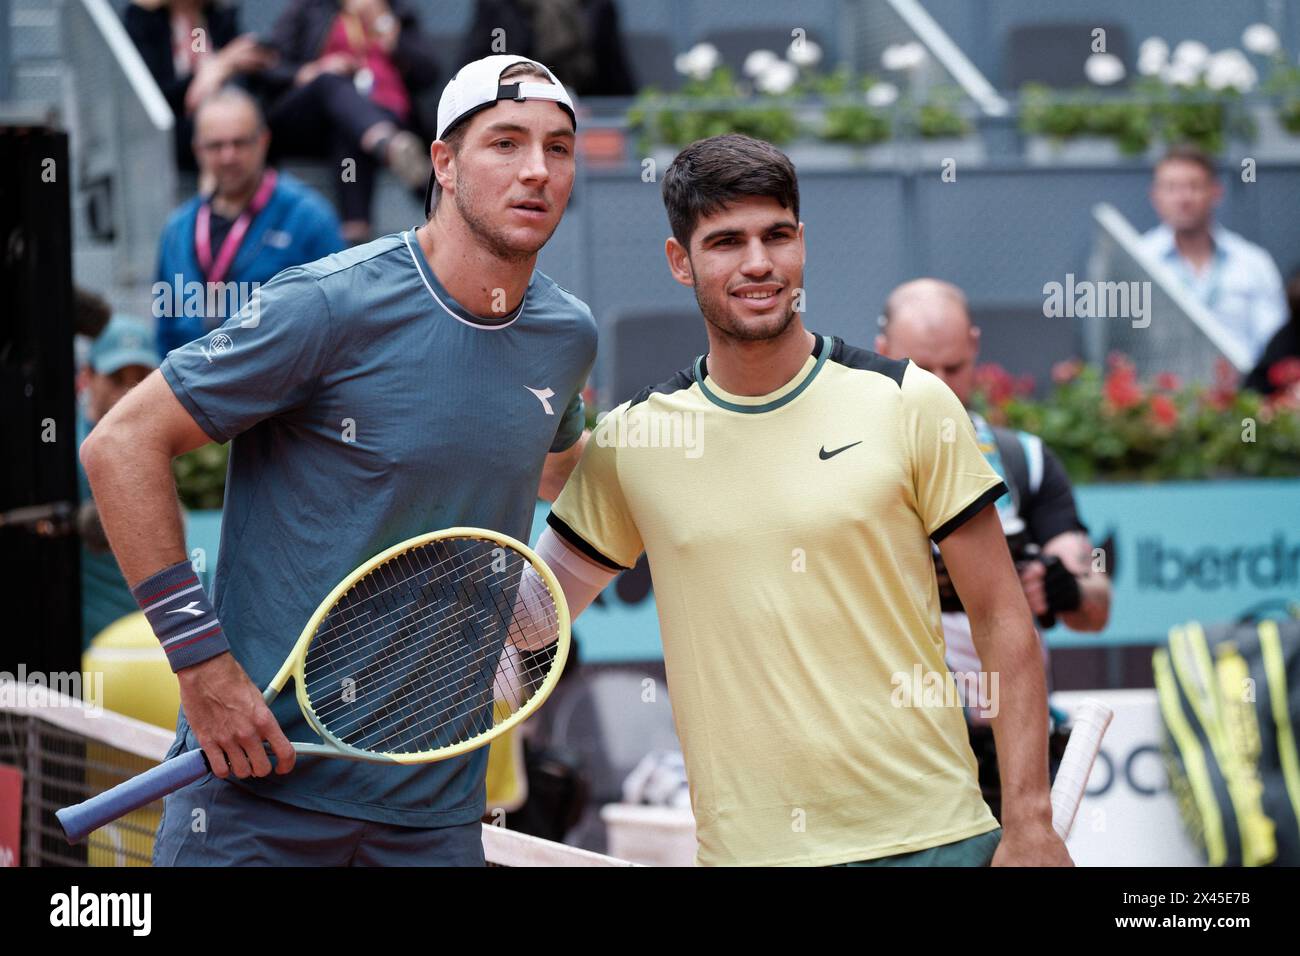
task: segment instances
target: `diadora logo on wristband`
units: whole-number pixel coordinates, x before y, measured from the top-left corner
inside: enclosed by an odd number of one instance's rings
[[[200,602],[196,600],[191,602],[184,607],[166,612],[168,614],[175,614],[184,613],[199,617],[203,615],[205,611],[199,607]]]

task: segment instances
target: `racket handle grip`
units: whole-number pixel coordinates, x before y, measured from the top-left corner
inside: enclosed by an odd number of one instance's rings
[[[58,810],[56,816],[64,830],[70,844],[75,844],[97,829],[137,809],[163,797],[199,779],[210,770],[202,749],[181,754],[98,795],[78,804]]]
[[[1093,764],[1101,748],[1102,740],[1113,717],[1113,710],[1094,698],[1086,698],[1074,714],[1070,736],[1051,791],[1052,817],[1053,827],[1063,841],[1068,838],[1079,806],[1083,798]]]

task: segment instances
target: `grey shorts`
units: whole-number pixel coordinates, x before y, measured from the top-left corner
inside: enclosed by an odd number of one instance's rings
[[[484,866],[480,821],[440,828],[413,828],[350,818],[301,808],[258,796],[210,774],[166,797],[154,847],[153,866]]]

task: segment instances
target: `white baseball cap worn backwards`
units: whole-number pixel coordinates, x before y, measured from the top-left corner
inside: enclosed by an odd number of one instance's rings
[[[576,129],[576,116],[572,101],[564,86],[544,64],[519,55],[497,54],[476,60],[461,68],[447,85],[440,98],[437,116],[437,138],[441,140],[455,126],[503,100],[521,101],[535,99],[553,101],[567,112]],[[520,63],[529,63],[540,67],[551,79],[550,83],[520,81],[503,85],[499,77],[509,67]],[[435,178],[432,174],[426,193],[425,214],[430,215]]]

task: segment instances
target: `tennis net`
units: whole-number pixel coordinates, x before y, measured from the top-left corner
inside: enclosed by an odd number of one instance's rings
[[[19,863],[26,866],[150,866],[154,837],[162,810],[161,800],[144,807],[93,833],[83,844],[69,846],[54,814],[57,809],[82,801],[154,766],[162,760],[173,740],[173,732],[83,702],[42,685],[0,680],[0,769],[13,768],[20,776],[22,809]],[[494,826],[484,825],[484,851],[489,867],[555,867],[632,866],[629,862]]]

